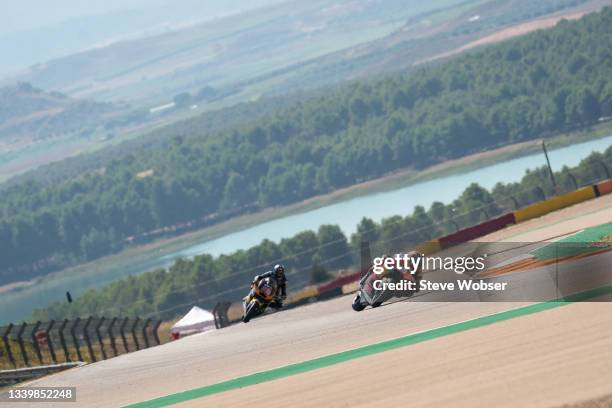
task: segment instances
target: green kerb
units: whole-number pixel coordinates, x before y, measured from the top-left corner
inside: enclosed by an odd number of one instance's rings
[[[612,233],[612,223],[608,223],[589,228],[553,243],[537,249],[531,252],[538,260],[560,259],[565,257],[574,256],[600,251],[604,248],[600,245],[591,245],[597,242],[604,244],[603,238]]]

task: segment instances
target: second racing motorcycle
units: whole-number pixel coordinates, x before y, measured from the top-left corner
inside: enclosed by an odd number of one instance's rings
[[[385,270],[382,274],[375,274],[371,268],[359,281],[359,288],[353,301],[352,306],[353,310],[358,312],[363,310],[368,306],[375,308],[394,297],[400,297],[405,298],[413,296],[418,290],[422,274],[420,270],[413,274],[409,272],[403,273],[396,269]],[[376,289],[374,284],[378,279],[383,283],[398,283],[404,280],[410,280],[414,282],[416,290],[393,291],[384,289]]]

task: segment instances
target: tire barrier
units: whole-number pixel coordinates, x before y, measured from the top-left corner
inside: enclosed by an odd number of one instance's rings
[[[160,344],[160,340],[157,332],[162,321],[148,319],[144,320],[95,317],[81,319],[57,321],[28,323],[25,322],[17,326],[12,323],[6,326],[0,327],[0,339],[2,352],[0,352],[0,370],[59,364],[75,362],[95,362],[130,352]],[[117,349],[116,337],[122,337],[124,349]],[[120,320],[124,322],[120,325],[116,323]]]

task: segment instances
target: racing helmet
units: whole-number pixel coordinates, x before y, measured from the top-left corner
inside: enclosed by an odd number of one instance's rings
[[[285,270],[283,265],[281,264],[276,264],[273,269],[275,277],[278,279],[279,278],[284,278],[285,276]]]

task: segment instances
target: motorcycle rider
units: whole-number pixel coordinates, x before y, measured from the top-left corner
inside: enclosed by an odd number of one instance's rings
[[[275,280],[277,285],[277,292],[275,296],[275,300],[270,303],[270,307],[278,309],[283,307],[283,301],[287,298],[286,291],[286,286],[287,278],[286,280],[284,265],[278,264],[274,266],[273,270],[264,273],[260,275],[256,275],[251,283],[255,284],[261,280],[269,277]]]

